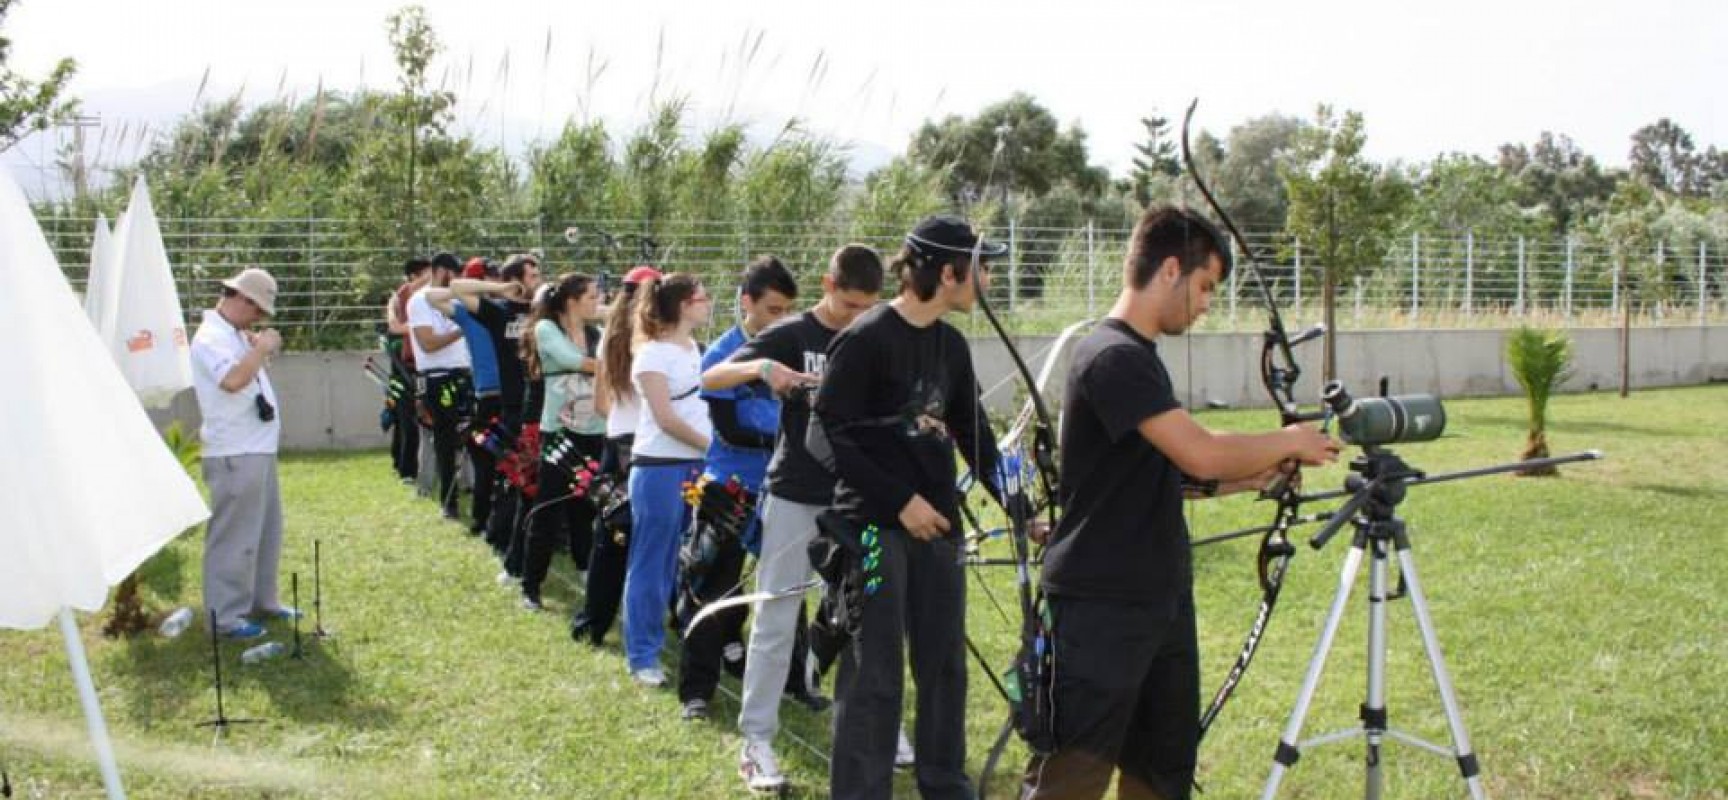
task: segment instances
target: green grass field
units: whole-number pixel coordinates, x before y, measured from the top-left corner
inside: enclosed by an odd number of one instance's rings
[[[628,681],[615,631],[604,650],[574,645],[564,620],[576,595],[569,563],[555,563],[548,613],[530,614],[492,580],[498,568],[486,548],[393,480],[384,454],[289,456],[282,465],[290,539],[282,570],[301,573],[302,605],[309,607],[313,539],[323,545],[325,622],[336,636],[310,645],[307,659],[240,665],[237,646],[225,652],[228,715],[265,718],[219,738],[194,724],[215,714],[207,638],[104,640],[95,617],[80,620],[132,798],[378,797],[745,797],[736,776],[735,701],[721,696],[711,723],[683,723],[672,691],[640,689]],[[1728,385],[1639,393],[1626,401],[1607,394],[1556,397],[1550,439],[1558,453],[1600,447],[1607,460],[1564,468],[1559,479],[1487,478],[1415,489],[1401,509],[1489,791],[1498,798],[1725,798],[1728,777],[1728,530]],[[1321,552],[1302,546],[1257,661],[1202,749],[1200,779],[1209,798],[1257,797],[1349,545],[1342,536]],[[0,633],[0,758],[22,798],[97,797],[102,790],[56,629]],[[1258,601],[1251,540],[1204,548],[1196,555],[1205,691],[1209,693],[1234,659]],[[1412,465],[1438,473],[1516,458],[1524,437],[1521,399],[1453,401],[1448,438],[1400,450]],[[1406,601],[1390,606],[1389,707],[1393,726],[1442,742],[1447,729]],[[1351,726],[1363,693],[1366,607],[1359,584],[1305,731],[1305,737]],[[1286,778],[1282,798],[1342,798],[1361,794],[1361,746],[1353,742],[1310,750]],[[797,797],[825,797],[826,716],[787,706],[780,750]],[[1393,742],[1386,750],[1389,798],[1464,797],[1452,761]],[[191,532],[150,563],[145,580],[159,609],[198,602],[199,534]],[[1005,665],[1017,634],[977,587],[984,580],[1012,610],[1011,574],[997,567],[974,579],[969,626],[984,652]],[[975,668],[970,695],[970,749],[975,770],[1004,714],[1003,702]],[[1196,537],[1264,521],[1270,508],[1239,498],[1194,505],[1191,527]],[[1264,428],[1270,411],[1207,413],[1208,425],[1241,430]],[[1345,473],[1342,466],[1307,474],[1310,489],[1336,487]]]

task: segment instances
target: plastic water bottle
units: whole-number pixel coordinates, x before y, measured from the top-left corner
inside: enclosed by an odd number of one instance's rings
[[[286,647],[283,643],[273,641],[249,648],[241,653],[241,661],[246,664],[256,664],[277,657],[286,651]]]
[[[158,629],[160,635],[169,638],[175,638],[186,630],[193,620],[194,615],[191,609],[186,607],[181,607],[170,614],[163,620]]]

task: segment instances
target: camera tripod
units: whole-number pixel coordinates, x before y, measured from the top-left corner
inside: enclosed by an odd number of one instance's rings
[[[1486,799],[1480,773],[1419,578],[1404,521],[1394,513],[1410,486],[1601,458],[1595,451],[1434,476],[1413,469],[1389,450],[1367,446],[1350,465],[1345,491],[1306,498],[1313,500],[1350,495],[1350,499],[1309,542],[1317,550],[1348,522],[1354,526],[1351,548],[1341,569],[1338,586],[1293,708],[1274,755],[1272,769],[1260,797],[1265,800],[1275,797],[1285,772],[1296,763],[1302,749],[1360,737],[1366,741],[1364,798],[1378,800],[1383,793],[1382,745],[1388,737],[1455,760],[1472,800]],[[1390,599],[1409,598],[1453,740],[1450,749],[1390,727],[1386,705],[1386,607]],[[1302,729],[1364,557],[1369,558],[1366,698],[1360,708],[1361,725],[1299,742]],[[1388,588],[1389,558],[1396,553],[1401,583],[1395,593]]]

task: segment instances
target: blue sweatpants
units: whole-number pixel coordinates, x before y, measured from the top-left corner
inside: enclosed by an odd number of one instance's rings
[[[632,467],[628,482],[632,508],[632,525],[624,592],[624,639],[628,666],[631,672],[657,666],[665,635],[665,623],[677,576],[677,552],[691,512],[682,497],[682,485],[698,477],[703,462],[691,461],[668,464],[637,464]]]

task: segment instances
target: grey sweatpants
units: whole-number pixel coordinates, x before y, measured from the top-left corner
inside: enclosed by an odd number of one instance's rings
[[[203,474],[211,495],[212,514],[207,527],[203,563],[204,605],[213,611],[218,631],[226,631],[240,625],[247,614],[280,608],[277,574],[282,545],[283,524],[276,455],[242,455],[202,459]]]
[[[738,722],[741,733],[748,739],[771,741],[779,729],[778,710],[794,654],[797,620],[802,596],[792,596],[763,601],[756,604],[748,645],[741,708]],[[768,494],[762,500],[762,538],[756,573],[756,591],[780,591],[803,583],[815,576],[806,550],[816,531],[816,517],[826,506],[806,505]],[[804,686],[812,685],[807,676]]]

